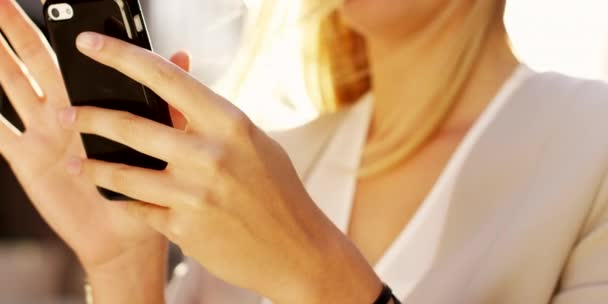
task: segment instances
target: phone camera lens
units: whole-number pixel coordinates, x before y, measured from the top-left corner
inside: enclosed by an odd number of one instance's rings
[[[51,9],[51,16],[55,18],[59,18],[61,15],[60,11],[56,8],[52,8],[54,9]]]

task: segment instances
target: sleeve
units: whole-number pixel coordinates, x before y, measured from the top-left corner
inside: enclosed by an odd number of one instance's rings
[[[176,267],[174,277],[167,289],[166,303],[171,304],[227,304],[231,303],[246,304],[257,304],[261,302],[262,298],[258,295],[250,291],[236,287],[215,277],[194,260],[190,258],[186,258],[181,264]]]
[[[167,288],[166,297],[166,303],[171,304],[203,304],[201,292],[203,283],[203,272],[200,265],[190,258],[187,258],[175,268],[172,280]]]
[[[596,201],[589,214],[587,221],[563,271],[560,283],[551,304],[603,304],[608,303],[608,176],[605,176],[599,191],[596,196]]]

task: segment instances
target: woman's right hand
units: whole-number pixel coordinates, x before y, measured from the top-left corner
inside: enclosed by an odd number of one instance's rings
[[[69,106],[68,96],[54,55],[43,36],[14,0],[0,0],[0,28],[11,43],[19,57],[13,53],[4,38],[0,34],[0,83],[26,127],[26,131],[21,134],[0,116],[0,154],[5,157],[34,205],[47,222],[67,243],[76,253],[88,274],[92,275],[123,268],[139,258],[148,259],[156,254],[164,261],[166,239],[144,224],[137,222],[124,212],[122,204],[105,200],[91,184],[68,175],[65,169],[71,155],[85,155],[79,135],[60,126],[57,117],[58,110]],[[173,62],[186,69],[189,64],[189,56],[184,53],[178,53],[172,58]],[[173,112],[174,119],[180,117]]]

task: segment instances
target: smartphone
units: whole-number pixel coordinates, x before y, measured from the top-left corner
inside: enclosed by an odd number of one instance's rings
[[[56,54],[72,106],[92,106],[128,112],[171,126],[171,121],[168,106],[164,101],[148,88],[112,68],[103,65],[82,54],[76,47],[75,40],[80,33],[90,31],[108,35],[152,51],[152,48],[139,1],[135,0],[47,0],[42,8],[51,45]],[[96,135],[82,134],[82,139],[88,158],[103,161],[123,164],[157,170],[163,170],[168,166],[166,162],[138,152],[126,146]],[[98,187],[99,192],[106,198],[112,200],[131,200],[127,196]]]

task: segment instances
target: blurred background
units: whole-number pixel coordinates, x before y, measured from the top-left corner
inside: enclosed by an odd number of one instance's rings
[[[77,262],[68,250],[47,227],[24,195],[6,163],[0,158],[0,270],[0,303],[23,304],[35,303],[52,304],[83,303],[82,288],[83,277]],[[509,4],[506,20],[513,42],[513,46],[520,58],[534,69],[542,71],[552,70],[580,77],[608,80],[608,18],[604,17],[608,9],[608,2],[604,0],[508,0]],[[185,49],[191,52],[194,59],[192,72],[198,79],[211,86],[217,83],[227,70],[238,48],[247,8],[262,0],[180,0],[174,1],[152,0],[142,0],[155,50],[166,57],[178,50]],[[292,60],[274,56],[258,79],[260,83],[259,90],[250,90],[237,104],[264,126],[271,128],[284,128],[315,115],[311,107],[306,104],[304,99],[294,99],[297,104],[287,105],[276,96],[267,92],[265,84],[272,83],[285,75],[278,62]],[[43,25],[40,0],[18,0],[39,25]],[[10,120],[18,124],[18,119],[0,90],[0,112]],[[283,39],[286,44],[290,39]]]

